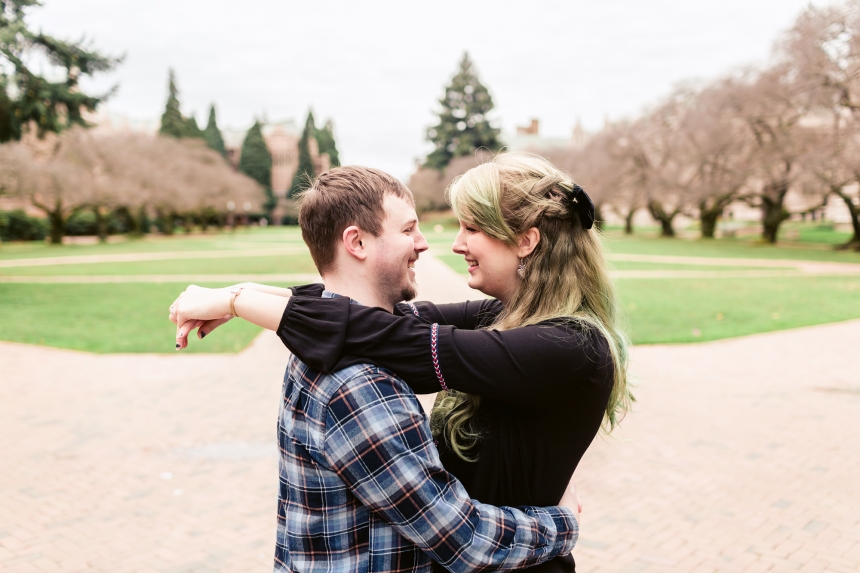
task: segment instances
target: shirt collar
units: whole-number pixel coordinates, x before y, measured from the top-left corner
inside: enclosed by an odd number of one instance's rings
[[[322,294],[322,298],[343,298],[343,295],[340,295],[336,293],[326,290],[324,290]],[[360,304],[359,302],[353,299],[354,300],[350,300],[350,304]]]

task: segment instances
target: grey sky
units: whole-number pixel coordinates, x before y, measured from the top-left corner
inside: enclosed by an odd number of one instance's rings
[[[89,37],[100,50],[127,56],[116,72],[86,85],[99,90],[118,82],[120,89],[107,106],[111,111],[136,119],[157,119],[164,109],[168,66],[176,69],[184,113],[194,112],[202,124],[210,102],[215,102],[221,126],[245,127],[264,113],[271,120],[293,118],[300,124],[311,104],[318,120],[333,118],[343,162],[377,166],[405,179],[413,171],[414,159],[427,153],[424,129],[434,121],[433,111],[464,50],[468,50],[496,103],[494,119],[507,132],[537,116],[545,135],[566,136],[580,117],[586,129],[597,129],[604,119],[633,115],[684,79],[711,78],[742,65],[765,62],[779,33],[791,25],[807,0],[635,0],[510,2],[506,1],[364,2],[330,0],[326,2],[189,0],[45,0],[45,7],[31,10],[31,20],[46,32],[69,38]]]

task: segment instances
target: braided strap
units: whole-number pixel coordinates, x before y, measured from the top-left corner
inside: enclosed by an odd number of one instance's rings
[[[431,354],[434,370],[441,386],[444,391],[449,391],[448,387],[444,379],[440,366],[438,356],[438,323],[433,323],[431,327]]]
[[[421,317],[417,308],[414,304],[410,302],[406,302],[406,303],[416,317]]]

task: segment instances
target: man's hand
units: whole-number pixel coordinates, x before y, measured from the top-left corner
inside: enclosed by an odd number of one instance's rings
[[[176,350],[184,349],[187,345],[187,337],[193,329],[198,329],[198,337],[202,338],[213,330],[231,319],[230,304],[231,293],[228,289],[212,289],[191,285],[174,301],[169,310],[169,319],[177,325]]]
[[[576,487],[573,476],[572,476],[566,489],[559,503],[559,505],[567,508],[574,512],[581,531],[582,522],[581,521],[582,503],[577,493]]]

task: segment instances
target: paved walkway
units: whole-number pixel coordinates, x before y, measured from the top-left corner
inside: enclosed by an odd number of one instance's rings
[[[281,378],[287,354],[273,334],[264,334],[239,355],[96,355],[0,342],[0,571],[219,572],[267,571],[271,568],[275,527],[276,466],[275,427]],[[856,360],[860,321],[703,344],[636,348],[633,361],[639,401],[635,411],[612,438],[597,438],[576,474],[586,508],[582,538],[575,552],[582,572],[860,571],[860,371]],[[425,256],[419,262],[423,297],[443,301],[479,296],[441,262]]]

